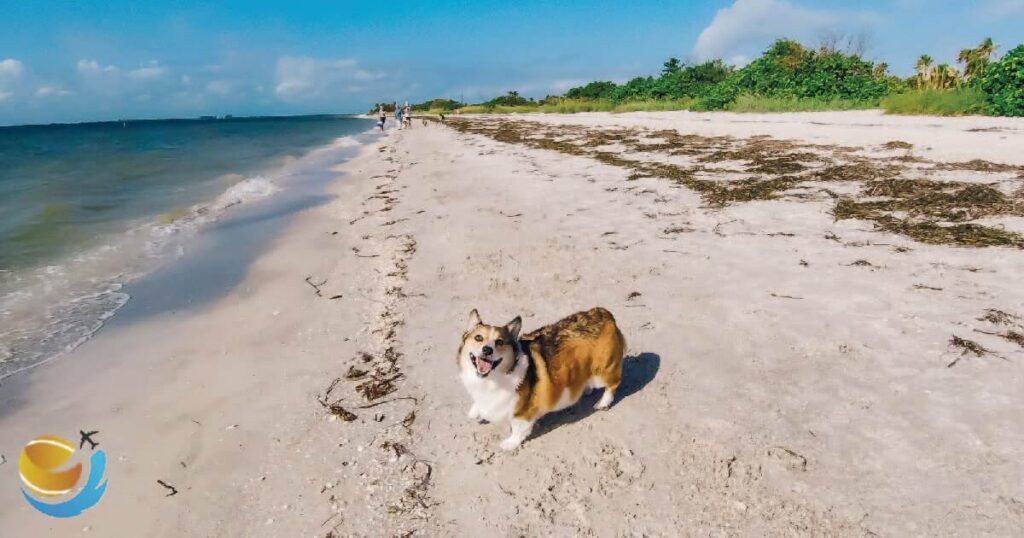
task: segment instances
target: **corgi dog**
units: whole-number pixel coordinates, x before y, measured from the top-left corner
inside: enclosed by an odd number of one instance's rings
[[[461,380],[473,401],[468,414],[469,419],[493,422],[510,421],[511,435],[501,443],[501,449],[514,450],[529,436],[536,421],[546,414],[571,406],[593,388],[604,388],[604,393],[594,408],[603,410],[609,408],[621,381],[625,340],[610,311],[599,307],[577,313],[520,337],[521,320],[518,316],[504,326],[485,325],[475,309],[470,312],[468,327],[462,338],[457,357]]]

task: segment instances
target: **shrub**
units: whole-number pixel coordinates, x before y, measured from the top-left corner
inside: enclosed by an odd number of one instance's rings
[[[876,73],[874,64],[857,56],[831,50],[815,51],[807,50],[797,42],[783,39],[777,41],[760,57],[735,73],[736,85],[740,92],[772,97],[783,97],[866,100],[876,99],[888,93],[890,83],[883,73]]]
[[[509,91],[506,95],[500,96],[483,103],[484,106],[492,107],[503,106],[508,107],[532,105],[536,104],[532,99],[528,99],[519,95],[517,91]]]
[[[727,107],[730,103],[734,102],[740,93],[735,77],[730,77],[709,89],[704,95],[700,97],[694,107],[699,110],[721,110]]]
[[[438,98],[421,103],[412,105],[412,109],[418,111],[428,111],[433,110],[448,111],[457,109],[463,106],[463,103],[450,99]]]
[[[612,99],[617,86],[615,83],[608,81],[594,81],[584,86],[572,88],[566,92],[565,97],[569,99]]]
[[[980,85],[986,96],[988,110],[991,114],[1010,116],[1024,116],[1024,45],[1020,45],[1010,51],[997,61],[989,65],[985,70]]]

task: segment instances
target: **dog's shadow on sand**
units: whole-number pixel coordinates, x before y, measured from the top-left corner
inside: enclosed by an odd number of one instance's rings
[[[624,400],[642,389],[654,379],[660,367],[661,358],[657,353],[645,352],[635,355],[626,357],[623,364],[623,376],[612,406],[607,412],[614,412],[615,408]],[[594,406],[603,394],[603,389],[598,389],[582,397],[577,403],[570,407],[542,418],[536,426],[530,438],[537,438],[560,426],[578,421],[586,418],[597,411]]]

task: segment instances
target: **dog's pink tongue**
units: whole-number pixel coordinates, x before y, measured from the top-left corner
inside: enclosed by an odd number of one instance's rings
[[[479,374],[486,374],[492,369],[492,364],[486,360],[482,359],[477,359],[476,363]]]

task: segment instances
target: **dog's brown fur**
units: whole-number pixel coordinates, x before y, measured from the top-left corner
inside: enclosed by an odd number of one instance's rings
[[[577,313],[521,337],[521,343],[531,362],[528,368],[526,381],[518,389],[519,398],[514,417],[525,420],[534,420],[555,408],[567,388],[571,402],[577,402],[591,377],[595,377],[603,382],[606,391],[615,392],[621,381],[625,340],[610,312],[602,307],[597,307],[590,310]]]

